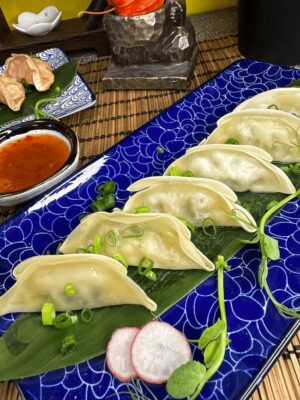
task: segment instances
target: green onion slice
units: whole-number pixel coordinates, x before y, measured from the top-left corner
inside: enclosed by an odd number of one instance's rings
[[[277,204],[278,204],[278,201],[274,201],[276,200],[272,201],[266,206],[266,210],[270,210],[272,208]]]
[[[95,235],[93,242],[93,253],[96,254],[100,254],[101,250],[101,240],[100,235]]]
[[[105,197],[97,196],[96,202],[95,200],[91,205],[91,207],[94,212],[98,212],[103,211],[114,208],[115,206],[115,197],[113,193],[109,193],[104,196]]]
[[[156,148],[156,152],[160,154],[163,154],[164,153],[164,149],[162,147],[158,146]]]
[[[125,229],[121,232],[121,236],[124,238],[128,238],[141,237],[144,235],[144,230],[140,227],[136,225],[132,226],[131,226]]]
[[[54,324],[55,328],[61,330],[69,328],[69,327],[78,322],[78,318],[77,315],[72,315],[66,312],[58,315],[57,315],[53,321],[53,326]]]
[[[212,237],[216,237],[217,231],[215,223],[211,218],[208,217],[203,220],[202,225],[203,233],[207,236]],[[212,233],[208,231],[208,227],[211,227],[213,231]]]
[[[232,137],[230,138],[229,138],[226,140],[225,144],[238,145],[241,143],[236,139]]]
[[[86,248],[78,248],[76,249],[76,253],[82,254],[83,253],[87,253],[91,254],[94,253],[94,248],[93,244],[88,245]]]
[[[194,173],[192,171],[188,170],[187,170],[183,172],[182,176],[187,177],[195,177]]]
[[[277,105],[275,104],[271,104],[266,108],[271,109],[278,110],[279,109]]]
[[[114,181],[109,181],[105,183],[99,186],[98,185],[97,191],[102,195],[113,194],[115,193],[116,185]]]
[[[75,288],[73,287],[72,283],[67,283],[65,286],[65,294],[70,297],[71,297],[75,296],[76,292]]]
[[[182,175],[180,170],[179,167],[175,166],[174,166],[170,168],[169,173],[172,176],[180,176]]]
[[[77,347],[77,342],[74,335],[72,334],[67,336],[63,339],[61,349],[61,353],[64,355],[68,354],[74,351]]]
[[[113,254],[112,258],[113,258],[118,261],[122,264],[127,268],[128,268],[128,263],[126,259],[122,254],[123,253],[118,252],[114,254]]]
[[[113,247],[115,247],[117,243],[116,235],[114,231],[110,230],[112,231],[108,231],[105,236],[105,243],[110,246]]]
[[[138,265],[138,270],[139,274],[144,276],[151,280],[155,281],[156,279],[156,275],[152,270],[154,266],[154,261],[148,257],[143,257],[140,261]]]
[[[133,213],[137,214],[144,213],[150,213],[151,211],[150,207],[146,205],[138,207],[133,210]]]
[[[88,323],[92,320],[93,316],[93,311],[89,308],[84,308],[81,312],[81,313],[80,317],[82,322],[87,323]]]
[[[195,232],[196,228],[194,225],[183,217],[177,217],[180,221],[184,223],[184,225],[185,225],[193,232]]]
[[[56,315],[56,312],[55,307],[53,303],[44,303],[42,309],[42,321],[43,325],[52,325]]]

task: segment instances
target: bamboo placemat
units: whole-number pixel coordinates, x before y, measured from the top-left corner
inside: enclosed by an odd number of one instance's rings
[[[101,89],[101,81],[110,59],[102,60],[97,59],[80,64],[80,71],[93,90],[97,97],[97,103],[92,107],[63,120],[77,132],[80,139],[81,153],[80,164],[84,164],[116,143],[155,116],[187,93],[189,91],[170,90],[159,91],[149,90],[117,91],[106,92]],[[300,400],[300,333],[298,333],[278,361],[271,370],[252,397],[252,400]],[[198,43],[199,53],[193,79],[189,90],[195,88],[212,77],[233,62],[242,57],[237,48],[237,35],[233,35]],[[17,400],[21,399],[13,383],[5,382],[0,384],[0,400]],[[14,207],[0,209],[0,223],[9,218],[18,210]]]

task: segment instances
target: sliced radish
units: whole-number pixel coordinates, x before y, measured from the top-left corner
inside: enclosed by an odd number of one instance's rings
[[[138,377],[146,382],[154,384],[160,384],[166,382],[174,370],[192,359],[192,355],[190,346],[185,336],[171,325],[167,323],[156,321],[152,321],[145,325],[135,337],[131,349],[131,360]]]
[[[134,339],[137,334],[140,330],[140,328],[134,327],[124,327],[114,331],[108,344],[106,352],[107,365],[111,373],[118,379],[123,382],[128,382],[137,376],[136,372],[132,366],[130,350]]]

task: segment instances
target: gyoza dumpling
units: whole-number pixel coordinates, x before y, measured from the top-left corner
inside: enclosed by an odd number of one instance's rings
[[[274,161],[287,162],[296,162],[300,161],[300,151],[298,146],[300,145],[300,118],[288,113],[282,111],[255,109],[235,111],[222,117],[218,122],[218,126],[207,139],[203,144],[209,144],[224,143],[230,138],[234,138],[242,145],[252,145],[263,149],[271,155]]]
[[[6,104],[11,110],[15,111],[19,111],[25,99],[25,90],[23,85],[15,80],[11,78],[0,76],[0,103]]]
[[[266,109],[271,108],[276,110],[276,109],[290,113],[300,117],[300,88],[278,88],[270,90],[258,94],[247,100],[238,105],[235,110],[254,109],[258,108],[262,109]]]
[[[135,208],[145,205],[149,207],[151,212],[158,213],[165,213],[184,218],[196,226],[200,226],[206,218],[211,218],[216,225],[225,226],[239,226],[247,231],[252,232],[256,230],[256,222],[248,211],[236,203],[237,197],[233,191],[227,186],[220,182],[209,179],[171,176],[148,177],[130,185],[127,190],[132,191],[140,191],[129,198],[124,207],[123,211],[128,212],[133,212]],[[234,210],[241,219],[251,223],[254,227],[233,219],[228,214]]]
[[[101,212],[93,213],[82,220],[78,227],[74,229],[64,242],[60,249],[61,253],[75,253],[78,249],[87,247],[92,244],[96,235],[100,235],[102,246],[100,252],[112,258],[117,253],[121,253],[125,258],[130,266],[138,266],[143,258],[146,257],[152,260],[155,268],[166,269],[205,269],[210,271],[214,269],[214,264],[198,250],[190,240],[191,234],[188,228],[177,218],[170,215],[154,213],[140,214],[130,214],[120,211],[116,211],[111,213]]]
[[[272,164],[270,155],[261,149],[253,146],[234,145],[224,144],[204,144],[190,149],[181,157],[172,163],[167,169],[164,175],[170,175],[170,168],[176,166],[183,172],[189,170],[197,177],[199,177],[217,180],[227,185],[233,190],[237,192],[251,191],[254,192],[277,192],[289,194],[295,192],[295,187],[284,172],[279,168]]]
[[[51,66],[47,63],[35,57],[31,57],[25,54],[13,54],[5,61],[5,67],[4,76],[9,77],[15,79],[19,81],[25,80],[28,84],[34,85],[38,91],[47,91],[53,83],[55,79]]]
[[[41,311],[44,303],[53,303],[57,311],[79,310],[85,308],[98,308],[106,306],[125,304],[135,304],[142,305],[152,311],[156,311],[156,305],[136,283],[127,276],[127,270],[118,261],[101,255],[87,254],[37,256],[26,260],[15,269],[16,282],[0,299],[0,315],[15,312],[37,312]],[[76,292],[75,296],[66,296],[65,287],[68,283],[72,284]]]

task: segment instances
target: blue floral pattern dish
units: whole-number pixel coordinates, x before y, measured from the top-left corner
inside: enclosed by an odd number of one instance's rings
[[[49,103],[41,108],[52,116],[59,119],[80,111],[90,107],[96,102],[96,97],[80,74],[77,73],[71,85],[57,97],[57,101]],[[36,54],[40,59],[48,63],[55,69],[68,62],[68,58],[63,51],[57,48],[51,48]],[[32,114],[17,120],[11,121],[1,126],[1,129],[6,128],[17,122],[22,122],[35,119],[34,113]],[[0,76],[5,68],[0,65]]]
[[[97,186],[112,178],[118,184],[118,206],[122,206],[129,194],[125,189],[133,182],[148,175],[160,175],[172,161],[182,155],[187,148],[196,144],[212,132],[218,118],[231,111],[243,100],[260,92],[285,85],[300,77],[300,71],[251,60],[242,60],[233,64],[211,80],[189,94],[161,114],[79,171],[64,183],[19,213],[0,228],[0,295],[14,283],[11,271],[16,264],[31,256],[55,251],[57,246],[79,222],[79,216],[89,211],[89,207],[95,196]],[[199,398],[213,400],[233,400],[244,399],[251,382],[257,383],[276,357],[289,336],[300,326],[298,322],[282,318],[259,287],[257,280],[257,272],[260,259],[258,248],[254,246],[246,246],[229,261],[232,268],[225,275],[225,293],[230,343],[221,368],[206,385]],[[21,380],[17,382],[25,398],[29,400],[72,399],[88,400],[113,398],[118,399],[130,399],[130,395],[120,394],[128,388],[110,375],[103,355],[81,364]],[[270,264],[268,281],[277,299],[295,307],[300,305],[300,200],[295,200],[288,204],[268,225],[267,231],[278,239],[282,258]],[[162,320],[169,322],[191,338],[197,338],[206,326],[213,323],[218,315],[216,277],[212,276],[162,315]],[[0,318],[0,333],[4,332],[15,318],[12,314]],[[169,399],[163,386],[151,386],[158,399]],[[157,151],[158,146],[164,149],[163,153]],[[148,392],[139,383],[141,390]]]

